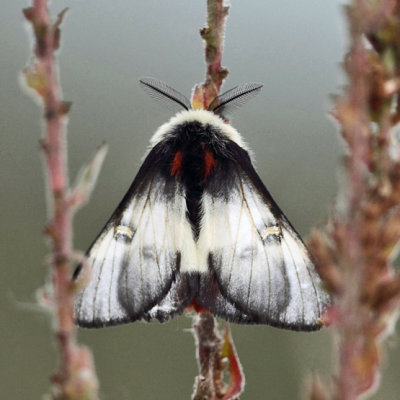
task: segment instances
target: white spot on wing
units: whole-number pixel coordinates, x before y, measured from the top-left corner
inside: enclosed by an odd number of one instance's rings
[[[127,226],[120,225],[116,227],[115,230],[116,235],[121,235],[126,237],[131,240],[132,240],[133,236],[133,233],[131,229]]]

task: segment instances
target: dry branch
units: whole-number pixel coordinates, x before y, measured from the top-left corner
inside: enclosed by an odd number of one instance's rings
[[[324,231],[314,231],[310,242],[311,248],[318,262],[317,267],[333,297],[334,303],[328,314],[328,320],[334,327],[339,337],[339,366],[333,390],[326,390],[321,382],[314,382],[311,397],[315,400],[354,400],[371,393],[377,388],[383,341],[397,316],[400,302],[400,274],[394,269],[393,262],[400,237],[399,213],[400,195],[400,147],[392,129],[399,122],[400,40],[400,0],[354,0],[346,8],[350,41],[350,49],[344,63],[349,82],[343,95],[337,101],[334,115],[340,124],[342,136],[348,148],[344,163],[345,181],[328,225]]]

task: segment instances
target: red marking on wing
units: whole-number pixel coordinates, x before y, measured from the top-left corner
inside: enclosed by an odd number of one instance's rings
[[[217,163],[212,152],[208,150],[205,150],[204,155],[204,177],[206,178],[212,173],[215,168]]]
[[[176,152],[171,164],[171,176],[177,175],[178,177],[181,173],[181,169],[183,156],[183,152],[180,150],[179,150]]]
[[[197,303],[198,302],[194,299],[186,308],[186,311],[190,312],[191,311],[192,311],[198,314],[201,313],[209,313],[209,311]]]

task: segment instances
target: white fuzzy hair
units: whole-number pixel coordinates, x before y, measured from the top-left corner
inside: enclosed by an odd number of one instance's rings
[[[210,111],[199,109],[201,110],[187,110],[179,112],[166,123],[159,127],[151,139],[150,146],[152,148],[165,139],[166,139],[169,134],[177,126],[187,122],[198,122],[204,125],[209,125],[219,130],[224,135],[245,150],[250,153],[250,150],[238,131],[217,115]]]

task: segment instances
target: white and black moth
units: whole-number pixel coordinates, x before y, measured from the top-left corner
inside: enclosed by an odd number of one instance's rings
[[[78,324],[85,327],[98,327],[119,324],[142,319],[165,321],[189,308],[199,311],[207,311],[228,321],[249,324],[266,324],[294,330],[315,330],[321,327],[321,316],[329,300],[323,289],[307,250],[300,237],[272,198],[253,167],[248,149],[239,133],[225,121],[229,113],[261,90],[260,84],[247,84],[239,86],[217,97],[207,110],[193,110],[188,99],[160,81],[149,78],[140,82],[153,97],[169,101],[183,109],[157,130],[151,140],[150,149],[133,183],[105,226],[87,252],[92,269],[88,284],[76,297],[75,312]],[[74,274],[74,279],[79,280],[83,268],[79,265]]]

